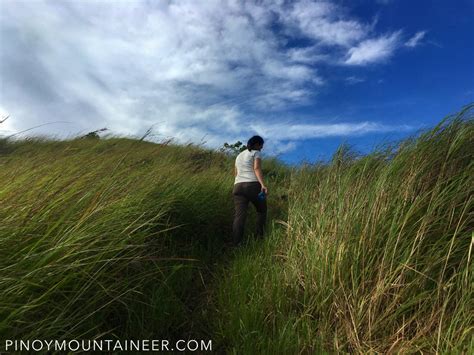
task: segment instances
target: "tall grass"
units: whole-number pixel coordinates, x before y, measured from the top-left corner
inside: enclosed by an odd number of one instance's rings
[[[474,121],[472,104],[457,115],[448,117],[430,131],[361,157],[342,145],[329,164],[308,164],[290,169],[275,159],[265,159],[264,172],[270,190],[268,232],[263,242],[250,238],[242,248],[231,250],[225,245],[231,234],[232,216],[233,158],[191,145],[156,144],[120,138],[56,141],[36,139],[0,140],[0,339],[96,339],[101,337],[127,339],[202,337],[213,341],[216,352],[289,354],[335,352],[468,352],[474,349],[473,274]],[[247,227],[248,238],[255,219],[251,213]]]
[[[474,330],[472,257],[474,216],[473,199],[474,177],[473,154],[474,140],[473,107],[469,106],[455,117],[449,117],[429,132],[360,158],[342,145],[329,164],[307,165],[294,172],[289,192],[288,222],[284,231],[275,230],[264,246],[256,245],[238,258],[226,272],[231,275],[222,284],[217,294],[216,330],[226,347],[235,351],[252,349],[264,353],[286,353],[332,351],[355,352],[444,352],[472,350]]]
[[[0,156],[0,338],[30,339],[47,338],[58,339],[111,337],[144,339],[148,337],[181,338],[187,334],[206,334],[206,324],[199,320],[203,317],[195,314],[210,279],[208,275],[216,263],[226,252],[225,243],[230,237],[233,208],[231,195],[233,179],[233,161],[222,154],[190,145],[184,146],[151,143],[115,138],[103,140],[79,139],[61,141],[34,138],[23,140],[2,140]]]

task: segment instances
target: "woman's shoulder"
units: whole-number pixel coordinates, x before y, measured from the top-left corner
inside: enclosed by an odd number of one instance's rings
[[[261,152],[258,150],[254,150],[252,151],[251,152],[253,157],[256,158],[261,158]]]
[[[256,150],[252,150],[250,151],[247,149],[244,150],[237,155],[236,160],[239,159],[246,159],[261,158],[261,154],[260,151]]]

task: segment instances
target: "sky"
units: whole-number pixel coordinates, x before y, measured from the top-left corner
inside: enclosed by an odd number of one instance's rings
[[[0,136],[45,135],[56,138],[69,138],[106,127],[110,134],[140,138],[151,128],[148,140],[160,141],[170,139],[179,144],[193,143],[215,149],[226,143],[245,142],[256,133],[264,138],[263,156],[276,156],[290,164],[328,160],[341,143],[349,144],[357,153],[365,154],[386,143],[399,140],[433,127],[444,117],[458,111],[465,105],[474,101],[474,40],[473,32],[474,0],[426,0],[242,1],[206,0],[80,1],[0,0],[0,122]]]

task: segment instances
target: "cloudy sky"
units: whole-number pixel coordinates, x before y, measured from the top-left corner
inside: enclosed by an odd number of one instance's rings
[[[152,127],[151,139],[160,140],[172,138],[179,143],[192,142],[214,148],[259,134],[266,140],[265,154],[274,154],[291,163],[329,158],[340,143],[347,142],[360,152],[366,152],[382,142],[399,139],[433,126],[442,118],[474,100],[472,18],[474,11],[473,1],[452,1],[356,0],[322,1],[300,0],[290,1],[150,0],[80,1],[0,0],[0,117],[11,116],[0,125],[0,135],[8,135],[27,130],[23,135],[45,134],[65,138],[106,127],[116,135],[140,136]]]

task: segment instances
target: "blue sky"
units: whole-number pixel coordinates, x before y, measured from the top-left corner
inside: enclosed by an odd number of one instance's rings
[[[192,142],[216,149],[225,142],[246,141],[251,135],[260,134],[266,141],[264,153],[277,156],[289,163],[328,159],[343,141],[364,154],[383,142],[398,140],[433,126],[445,116],[474,101],[474,48],[472,36],[473,1],[404,1],[400,0],[278,1],[42,1],[0,0],[0,114],[9,118],[0,125],[0,135],[7,135],[38,126],[22,135],[47,135],[64,138],[106,127],[114,134],[137,137],[153,127],[152,139],[158,141],[172,137],[178,143]]]

